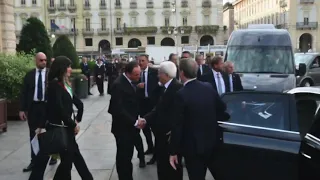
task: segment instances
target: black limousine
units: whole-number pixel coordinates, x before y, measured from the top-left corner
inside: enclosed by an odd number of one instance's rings
[[[320,89],[313,87],[300,87],[291,90],[285,93],[275,92],[239,92],[227,93],[222,96],[223,101],[226,103],[231,117],[228,122],[219,122],[222,134],[220,149],[216,160],[217,166],[216,173],[220,173],[224,180],[234,180],[238,179],[253,180],[320,180],[320,111],[318,111],[320,99]]]

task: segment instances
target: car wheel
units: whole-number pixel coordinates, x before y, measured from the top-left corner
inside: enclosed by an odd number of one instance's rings
[[[310,81],[309,80],[305,80],[301,83],[301,87],[308,87],[312,86]]]

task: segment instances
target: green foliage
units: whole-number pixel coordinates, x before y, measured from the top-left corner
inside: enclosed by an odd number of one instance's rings
[[[72,62],[72,68],[79,68],[80,63],[79,62],[79,58],[73,45],[69,39],[68,36],[62,35],[58,37],[53,46],[53,53],[54,57],[61,56],[65,56],[69,58]]]
[[[52,49],[50,40],[48,34],[44,25],[38,18],[32,17],[28,19],[25,25],[23,26],[19,43],[17,47],[17,51],[19,52],[23,52],[27,54],[33,54],[33,51],[38,52],[42,52],[46,54],[49,63],[52,56]]]
[[[89,61],[87,62],[91,73],[92,72],[93,72],[96,65],[96,61],[94,60]]]
[[[24,77],[28,71],[35,67],[34,60],[34,55],[30,54],[19,53],[16,55],[0,54],[0,96],[1,98],[5,98],[9,100],[16,100],[20,96],[20,92]]]

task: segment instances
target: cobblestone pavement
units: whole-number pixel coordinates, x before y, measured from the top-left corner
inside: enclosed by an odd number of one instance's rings
[[[93,87],[92,91],[94,95],[88,98],[83,100],[85,107],[83,121],[80,125],[82,131],[78,134],[77,139],[81,152],[84,157],[89,168],[93,175],[95,180],[118,180],[115,165],[116,146],[114,137],[110,131],[111,125],[111,115],[107,112],[110,96],[108,95],[101,97],[98,94],[96,87]],[[30,163],[30,146],[28,140],[29,139],[27,123],[20,121],[10,121],[8,127],[8,132],[4,133],[0,133],[0,180],[27,180],[29,176],[29,173],[23,173],[22,169]],[[136,157],[136,151],[133,160],[134,172],[133,172],[135,180],[157,180],[155,165],[148,166],[142,170],[138,166],[139,161]],[[57,165],[53,166],[48,166],[46,172],[44,180],[51,180],[55,172]],[[81,179],[75,169],[72,170],[72,179],[77,180]],[[207,173],[208,180],[213,180],[210,173]],[[151,157],[147,155],[146,160],[148,161]],[[185,180],[187,180],[186,169],[185,171]],[[105,83],[105,90],[107,87],[107,83]]]

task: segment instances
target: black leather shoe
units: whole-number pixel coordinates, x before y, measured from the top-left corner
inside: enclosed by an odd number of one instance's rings
[[[146,164],[144,159],[140,159],[139,167],[142,168],[146,167]]]
[[[89,92],[88,95],[93,95],[93,94]]]
[[[144,154],[146,155],[153,154],[153,149],[151,149],[149,148]]]
[[[49,164],[49,165],[53,165],[57,164],[57,160],[52,158],[51,157]]]
[[[156,163],[156,159],[154,158],[152,158],[148,163],[147,161],[147,165],[152,165]]]
[[[28,172],[32,171],[32,170],[34,166],[33,162],[32,164],[31,162],[27,167],[23,169],[23,172]]]

